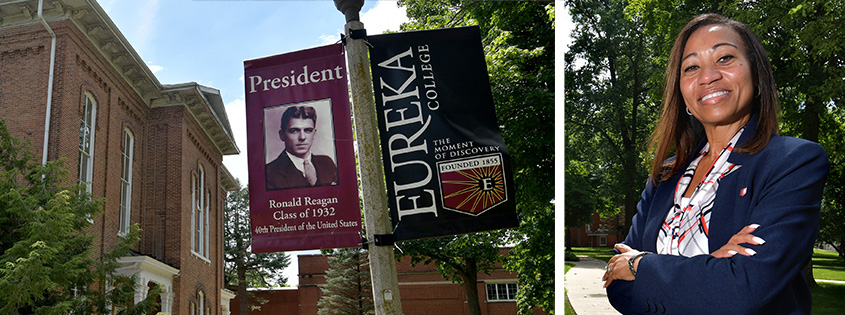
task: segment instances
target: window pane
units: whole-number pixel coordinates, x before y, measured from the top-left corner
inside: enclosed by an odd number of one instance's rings
[[[121,178],[120,223],[119,229],[120,233],[124,233],[128,232],[128,227],[130,223],[131,213],[131,184],[132,160],[134,139],[129,131],[125,129],[124,138],[124,143],[122,155],[122,164],[123,162]]]
[[[496,287],[496,285],[494,284],[487,284],[487,292],[488,300],[497,300]]]
[[[79,169],[78,178],[80,183],[88,183],[87,189],[90,193],[90,183],[92,180],[92,168],[94,129],[94,113],[96,104],[93,101],[90,96],[86,95],[82,115],[80,118],[79,159]]]
[[[517,284],[513,283],[509,283],[508,285],[507,283],[508,293],[508,299],[511,300],[516,300]]]
[[[89,145],[90,141],[90,129],[83,120],[81,123],[80,130],[80,135],[79,150],[82,151],[87,152],[88,150]]]
[[[194,250],[196,249],[196,237],[194,229],[195,222],[193,221],[196,219],[197,197],[197,179],[195,175],[192,175],[192,190],[191,201],[192,203],[190,208],[192,221],[190,231],[191,229],[191,249]]]
[[[79,182],[82,183],[88,182],[87,173],[88,175],[88,155],[84,153],[80,153],[79,174]]]
[[[121,187],[121,199],[120,210],[121,208],[120,217],[120,231],[124,233],[126,232],[126,228],[129,224],[128,202],[129,198],[129,186],[126,182],[122,182]]]

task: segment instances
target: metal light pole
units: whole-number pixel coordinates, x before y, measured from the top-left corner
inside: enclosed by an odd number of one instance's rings
[[[346,48],[352,97],[352,101],[363,193],[363,207],[368,240],[373,241],[379,236],[392,234],[386,198],[386,191],[380,154],[377,123],[372,82],[369,66],[367,47],[362,38],[354,39],[353,31],[364,30],[364,26],[359,20],[359,12],[365,0],[334,0],[337,9],[345,15]],[[391,240],[386,244],[369,244],[369,254],[372,284],[376,314],[402,314],[395,260],[393,252],[393,244]]]

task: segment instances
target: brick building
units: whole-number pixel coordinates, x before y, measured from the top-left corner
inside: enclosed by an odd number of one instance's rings
[[[624,223],[624,210],[621,210],[619,214],[608,218],[603,218],[597,213],[593,213],[591,222],[587,223],[580,227],[567,229],[566,241],[568,246],[585,247],[613,247],[615,244],[624,240],[624,234],[622,230]]]
[[[223,288],[222,227],[225,191],[238,189],[236,183],[222,163],[223,155],[239,154],[218,90],[194,83],[161,84],[95,0],[13,0],[0,2],[0,117],[5,119],[13,135],[28,140],[36,152],[47,160],[66,158],[71,177],[86,184],[95,198],[106,198],[104,213],[92,220],[95,234],[95,255],[114,245],[131,224],[139,224],[142,229],[141,240],[130,256],[122,258],[120,272],[139,276],[136,300],[145,297],[151,284],[163,284],[160,311],[176,314],[228,314],[229,302],[235,295]]]
[[[410,264],[410,259],[406,258],[396,263],[403,314],[416,315],[438,315],[447,314],[452,315],[469,314],[466,304],[467,296],[463,287],[443,278],[433,264],[427,265],[419,264],[413,268]],[[326,284],[326,271],[329,267],[327,257],[320,255],[299,255],[298,259],[299,271],[299,288],[262,289],[253,291],[256,296],[267,299],[268,303],[262,306],[260,311],[254,311],[250,314],[271,314],[312,315],[318,312],[317,304],[322,294],[319,287]],[[517,275],[506,270],[499,265],[487,274],[479,272],[477,285],[482,314],[487,315],[512,315],[517,313],[515,295],[518,288]],[[232,314],[239,314],[240,297],[236,297],[232,302]],[[547,312],[536,310],[534,314],[548,314]],[[505,256],[508,250],[504,249],[501,254]]]

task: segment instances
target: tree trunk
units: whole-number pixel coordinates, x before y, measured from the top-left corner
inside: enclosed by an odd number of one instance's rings
[[[831,244],[837,252],[840,258],[843,258],[841,259],[845,260],[845,237],[843,237],[840,239],[839,246],[835,246],[832,244]]]
[[[809,93],[805,102],[805,106],[803,118],[803,123],[802,138],[815,142],[819,141],[820,118],[819,116],[820,110],[818,109],[823,108],[823,101],[817,93]],[[813,263],[811,259],[804,268],[803,271],[806,281],[810,288],[814,288],[818,287],[813,274]],[[814,67],[810,67],[810,78],[815,78],[819,77],[817,73],[819,71]]]
[[[477,284],[477,264],[475,260],[468,258],[466,263],[467,269],[464,277],[464,286],[467,297],[467,302],[469,311],[469,315],[482,315],[480,306],[478,289]]]
[[[237,294],[240,298],[239,299],[239,310],[241,315],[248,315],[250,309],[249,305],[247,288],[246,277],[246,268],[243,267],[241,263],[237,267],[237,275],[238,279]]]

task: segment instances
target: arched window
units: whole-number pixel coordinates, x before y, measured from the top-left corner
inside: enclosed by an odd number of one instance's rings
[[[120,219],[119,234],[123,235],[129,232],[130,221],[131,217],[132,176],[134,152],[134,137],[131,131],[125,128],[124,135],[124,139],[122,154],[121,192],[120,211]]]
[[[93,170],[94,148],[96,116],[96,102],[91,94],[86,92],[85,97],[83,112],[80,118],[79,164],[79,170],[78,179],[79,183],[86,185],[86,191],[90,193],[92,188]]]
[[[203,213],[202,235],[203,241],[203,247],[201,248],[202,252],[201,251],[202,256],[208,258],[209,256],[209,218],[211,199],[211,190],[207,188],[205,196],[206,198],[204,206],[205,206]]]
[[[198,291],[198,303],[197,307],[198,311],[197,314],[200,315],[205,315],[206,313],[206,303],[204,294],[202,291]]]
[[[195,255],[208,261],[209,241],[209,220],[210,194],[210,190],[205,189],[205,172],[201,164],[198,168],[198,174],[193,177],[192,192],[192,204],[191,208],[192,222],[191,229],[192,251]]]

